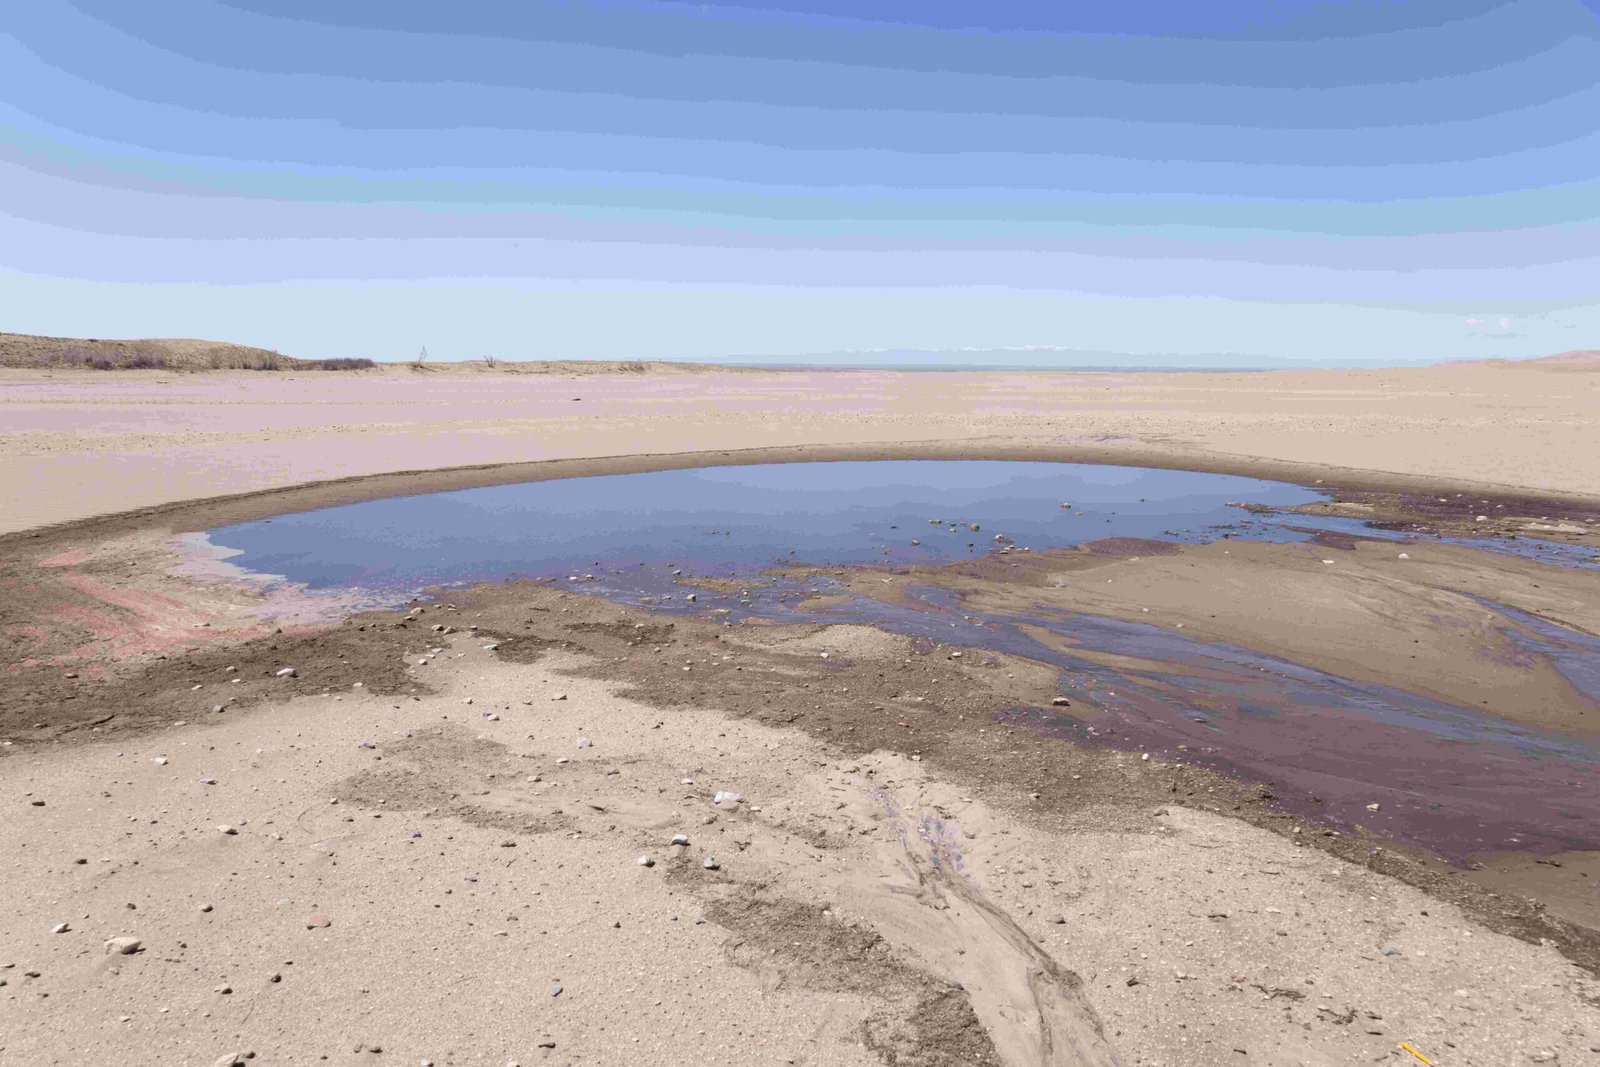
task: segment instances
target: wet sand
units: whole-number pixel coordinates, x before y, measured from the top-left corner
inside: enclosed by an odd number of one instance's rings
[[[1402,1040],[1442,1063],[1504,1064],[1551,1052],[1579,1063],[1600,1040],[1600,947],[1587,854],[1484,856],[1483,871],[1464,871],[1382,838],[1381,827],[1341,828],[1184,752],[1063,743],[1015,710],[1056,714],[1054,668],[852,626],[728,626],[723,617],[665,619],[591,597],[513,583],[448,594],[448,603],[303,627],[264,616],[261,589],[176,575],[176,534],[253,516],[406,490],[701,462],[706,447],[745,448],[738,459],[932,453],[1146,461],[1261,475],[1296,471],[1388,523],[1521,533],[1547,515],[1586,530],[1596,516],[1582,450],[1564,467],[1537,458],[1592,428],[1592,376],[1517,369],[1498,392],[1486,367],[1451,378],[1271,376],[1180,376],[1163,402],[1137,384],[1114,400],[1066,399],[1008,376],[882,383],[838,375],[781,427],[756,417],[793,378],[708,405],[655,381],[615,383],[595,417],[494,412],[485,394],[423,407],[378,430],[363,410],[333,431],[331,402],[307,416],[289,383],[268,383],[258,410],[200,442],[183,437],[209,400],[180,401],[143,431],[77,417],[93,405],[141,406],[72,380],[48,416],[74,428],[7,430],[5,491],[28,525],[172,502],[149,513],[1,537],[0,783],[13,910],[0,920],[0,991],[21,1023],[0,1039],[0,1062],[211,1063],[248,1049],[259,1063],[751,1063],[1327,1063],[1401,1056]],[[1342,548],[1225,544],[1168,555],[990,562],[948,578],[998,611],[1074,588],[1078,610],[1156,623],[1425,692],[1463,707],[1484,686],[1505,719],[1590,737],[1589,710],[1546,664],[1515,659],[1473,595],[1595,634],[1591,574],[1476,552],[1418,548],[1402,573],[1392,547],[1359,541]],[[402,467],[560,453],[592,457],[554,465],[363,481],[191,506],[181,500]],[[1246,606],[1254,583],[1318,604],[1323,625],[1208,606],[1201,575]],[[1494,464],[1481,460],[1496,426],[1526,425],[1512,398],[1541,398],[1549,423],[1503,434]],[[1387,438],[1361,410],[1408,380],[1403,407]],[[1266,380],[1254,398],[1220,396],[1226,379]],[[99,497],[68,502],[52,477],[94,486]],[[174,388],[227,391],[227,375],[178,380]],[[669,442],[690,455],[607,461]],[[1401,633],[1425,645],[1419,668],[1394,650]],[[128,957],[104,949],[117,935],[143,940]],[[297,438],[273,419],[313,420]],[[1095,442],[1117,424],[1135,440]],[[369,431],[378,447],[341,451]]]

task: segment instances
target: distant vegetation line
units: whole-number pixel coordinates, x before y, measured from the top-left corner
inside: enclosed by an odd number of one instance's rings
[[[362,358],[301,359],[264,349],[228,343],[181,339],[112,340],[59,338],[0,333],[0,367],[80,369],[112,371],[121,370],[170,370],[192,372],[215,370],[286,371],[351,371],[375,368],[375,360]]]

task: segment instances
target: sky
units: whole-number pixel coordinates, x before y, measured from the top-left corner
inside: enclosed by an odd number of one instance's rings
[[[71,337],[211,337],[312,357],[560,358],[1201,366],[1346,365],[1539,355],[1600,345],[1600,0],[1128,0],[1118,3],[825,0],[725,0],[691,4],[612,0],[39,0],[0,8],[0,330]]]

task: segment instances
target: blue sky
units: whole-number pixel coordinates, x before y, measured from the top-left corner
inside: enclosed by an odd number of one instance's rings
[[[1581,0],[1231,0],[1108,4],[724,0],[714,3],[355,0],[42,0],[0,12],[0,330],[79,336],[202,336],[258,344],[303,356],[440,357],[930,360],[1170,365],[1386,362],[1535,354],[1600,345],[1600,13]]]

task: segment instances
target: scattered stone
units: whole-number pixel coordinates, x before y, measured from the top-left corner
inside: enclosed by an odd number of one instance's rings
[[[238,829],[234,826],[230,824],[219,824],[216,828],[219,833],[230,836],[237,835]]]
[[[213,992],[222,995],[230,995],[234,992],[231,986],[225,984],[214,987]]]
[[[106,940],[104,946],[106,954],[113,954],[130,955],[136,953],[142,947],[142,942],[139,938],[130,936],[120,936]]]
[[[671,840],[670,844],[676,846],[687,846],[690,842],[688,835],[680,832],[674,835]]]
[[[646,855],[642,855],[637,858],[636,863],[639,866],[648,868],[654,866],[655,861],[650,857]]]
[[[714,797],[714,805],[721,805],[726,804],[733,805],[737,805],[743,802],[745,798],[741,795],[735,792],[729,791],[718,791]]]
[[[564,693],[560,693],[551,698],[556,701],[564,701],[568,699],[568,695]]]
[[[1403,953],[1399,947],[1390,945],[1392,946],[1386,946],[1381,949],[1381,953],[1386,956],[1402,955]]]
[[[1373,812],[1379,812],[1382,806],[1378,803],[1374,802],[1366,805],[1366,810]]]
[[[315,929],[328,928],[331,924],[331,920],[325,915],[321,913],[313,913],[306,921],[306,929]]]
[[[209,904],[200,905],[199,910],[203,913],[210,913],[213,909],[213,905]]]
[[[1051,702],[1052,706],[1063,707],[1070,706],[1070,701],[1065,696],[1058,696],[1053,698]]]
[[[564,991],[564,987],[559,983],[550,985],[549,992],[550,997],[559,997]]]
[[[1409,554],[1404,552],[1399,553],[1397,558],[1401,560],[1409,560],[1410,558]]]
[[[153,762],[159,765],[165,765],[169,762],[168,757],[163,756],[153,758]]]
[[[592,747],[592,741],[586,737],[580,737],[577,741],[577,747],[580,749],[584,749]]]
[[[216,785],[218,781],[214,778],[203,778],[199,780],[201,784],[210,786],[211,785]]]
[[[276,672],[276,677],[297,677],[297,670],[292,667],[285,667]]]
[[[69,932],[71,926],[67,923],[63,922],[57,924],[53,927],[51,932],[54,934],[59,934]]]
[[[718,870],[720,865],[714,857],[707,856],[703,861],[703,867],[707,870]]]
[[[244,1067],[244,1061],[240,1053],[229,1052],[223,1055],[213,1062],[212,1067]]]

